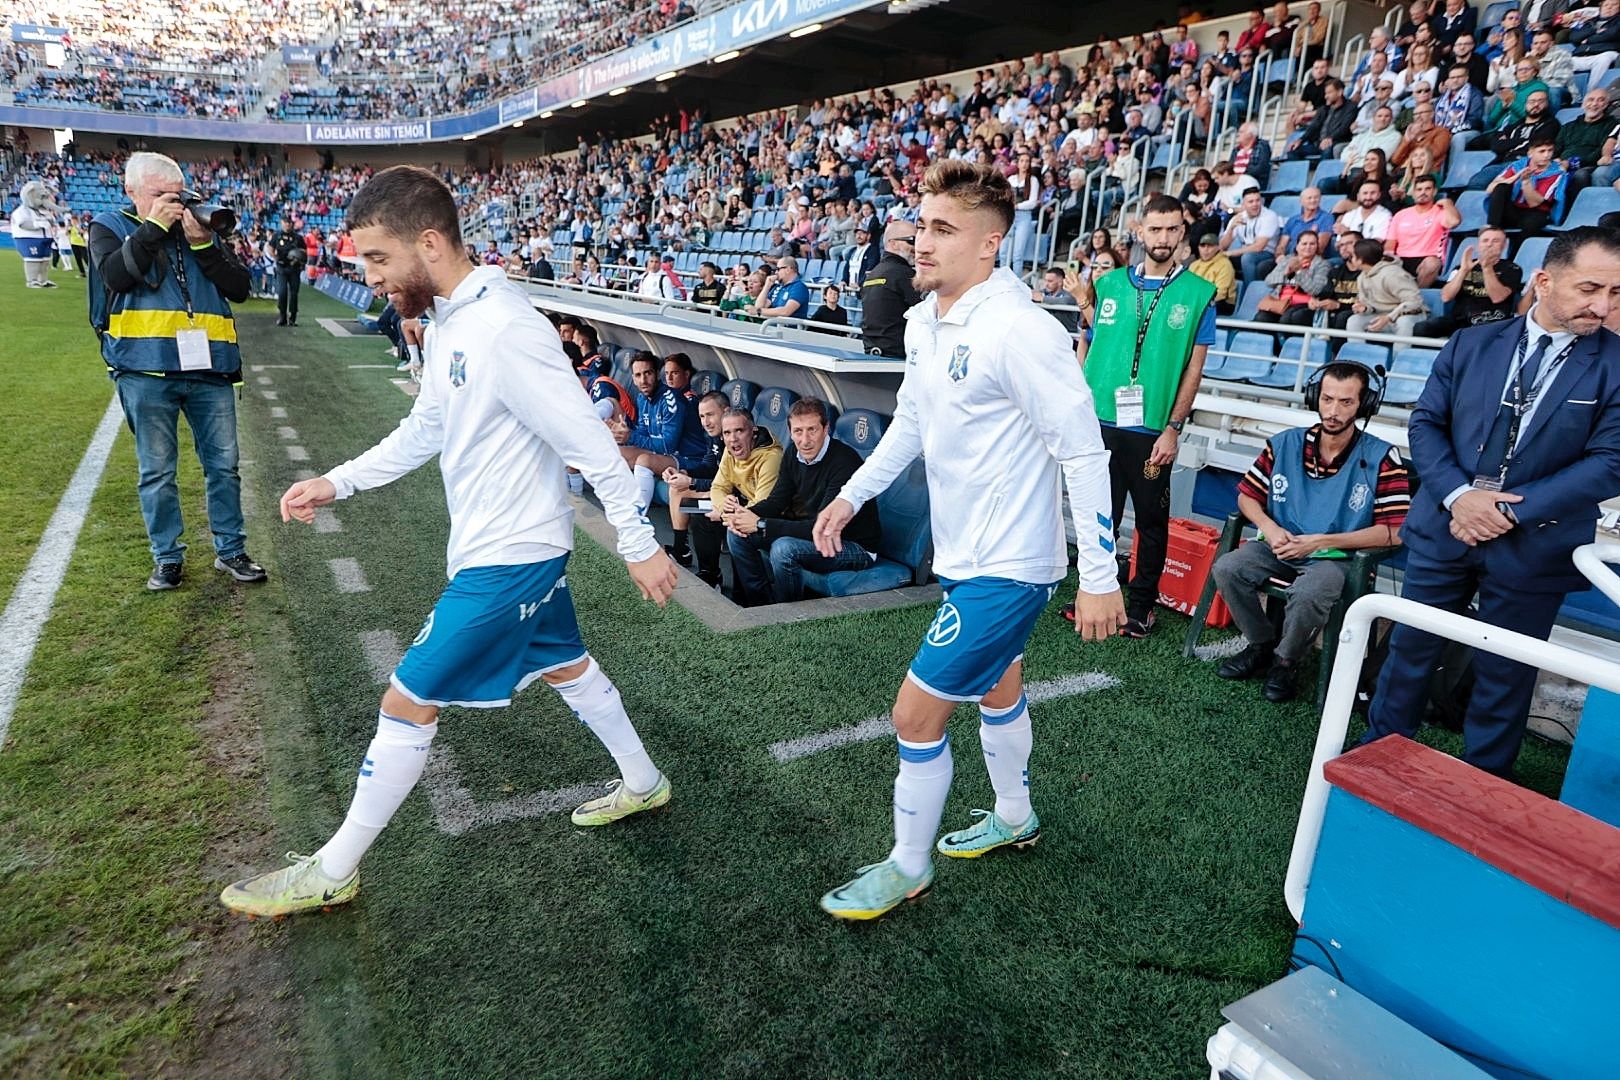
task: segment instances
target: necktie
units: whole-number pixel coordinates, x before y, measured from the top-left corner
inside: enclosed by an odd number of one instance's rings
[[[1476,471],[1477,475],[1494,478],[1500,475],[1509,450],[1508,441],[1517,411],[1523,407],[1536,380],[1541,364],[1552,338],[1550,334],[1542,334],[1522,366],[1519,378],[1510,384],[1502,397],[1514,400],[1503,400],[1480,457]]]

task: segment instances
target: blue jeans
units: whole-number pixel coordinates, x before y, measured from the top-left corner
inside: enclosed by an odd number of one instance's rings
[[[1239,260],[1240,276],[1246,281],[1263,281],[1275,266],[1276,259],[1269,249],[1258,252],[1247,252],[1241,255]]]
[[[245,553],[246,541],[241,503],[234,387],[221,380],[154,376],[124,372],[114,380],[121,405],[135,439],[139,473],[139,497],[154,560],[159,563],[180,562],[187,547],[181,540],[183,526],[176,474],[178,462],[178,415],[185,415],[204,474],[206,505],[216,553],[223,560]]]
[[[766,595],[775,603],[791,602],[804,598],[803,572],[828,573],[843,570],[863,570],[873,565],[872,556],[861,546],[845,539],[841,553],[831,557],[822,556],[810,540],[794,537],[779,537],[768,542],[756,533],[744,539],[728,532],[727,541],[732,561],[739,602],[746,605],[765,602]],[[765,564],[768,558],[771,577],[767,580]]]

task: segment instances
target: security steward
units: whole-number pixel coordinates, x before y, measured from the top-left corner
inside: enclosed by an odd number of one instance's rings
[[[899,358],[904,356],[904,313],[922,299],[913,284],[913,264],[916,227],[914,222],[894,218],[884,229],[884,254],[861,283],[863,347],[868,354]]]
[[[205,477],[206,505],[216,556],[214,566],[240,582],[264,582],[266,572],[248,556],[241,504],[234,384],[241,382],[241,360],[230,302],[244,302],[250,294],[250,274],[231,249],[182,205],[183,175],[177,163],[164,155],[142,152],[131,154],[123,174],[131,205],[96,216],[90,228],[90,318],[136,445],[139,474],[138,492],[155,566],[146,587],[155,591],[180,587],[183,555],[181,507],[177,482],[178,416],[185,414]]]
[[[308,262],[308,250],[305,238],[299,233],[296,222],[289,218],[283,221],[282,228],[271,243],[275,265],[278,314],[277,326],[296,326],[298,310],[298,297],[303,272]]]

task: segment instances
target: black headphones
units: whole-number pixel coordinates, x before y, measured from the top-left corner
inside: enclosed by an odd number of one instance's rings
[[[1313,412],[1318,412],[1322,381],[1328,370],[1334,367],[1352,367],[1364,373],[1366,384],[1361,394],[1355,419],[1364,421],[1369,420],[1378,412],[1383,402],[1387,381],[1384,366],[1371,367],[1357,360],[1348,359],[1332,361],[1315,369],[1307,379],[1303,387],[1303,402],[1306,408]]]

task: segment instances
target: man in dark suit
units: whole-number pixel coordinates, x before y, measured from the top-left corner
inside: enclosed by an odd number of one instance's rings
[[[1531,282],[1536,301],[1526,316],[1459,331],[1442,350],[1408,425],[1412,462],[1422,482],[1402,533],[1409,553],[1403,596],[1453,613],[1463,611],[1477,592],[1480,620],[1536,638],[1547,638],[1565,594],[1586,584],[1571,562],[1573,549],[1593,541],[1599,502],[1620,492],[1620,337],[1601,327],[1620,302],[1620,234],[1584,226],[1557,235]],[[1511,775],[1525,727],[1537,669],[1495,657],[1476,665],[1476,682],[1465,719],[1465,761],[1498,775]],[[1423,719],[1429,682],[1443,642],[1432,636],[1401,625],[1394,632],[1371,708],[1366,742],[1390,733],[1413,735]]]

